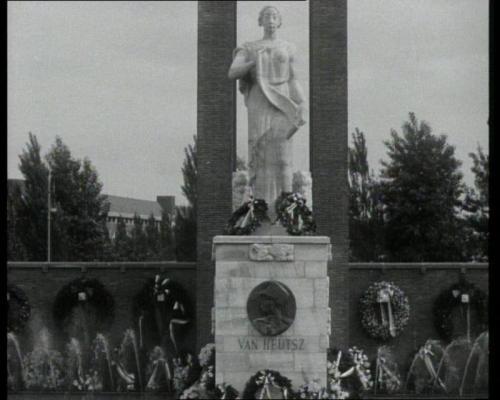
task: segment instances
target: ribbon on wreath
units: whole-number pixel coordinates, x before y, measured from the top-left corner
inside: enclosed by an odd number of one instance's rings
[[[127,390],[134,390],[135,376],[133,373],[128,373],[124,367],[122,366],[120,362],[116,361],[114,363],[118,374],[125,382],[127,386]]]
[[[241,219],[235,224],[235,228],[244,228],[251,223],[251,222],[254,218],[254,210],[253,199],[251,196],[250,199],[247,203],[248,209],[248,210],[243,218],[239,218]]]
[[[172,374],[169,366],[167,361],[162,357],[159,358],[153,361],[153,371],[150,378],[147,383],[146,388],[152,389],[153,390],[157,388],[155,384],[156,378],[160,370],[160,367],[163,363],[163,367],[164,367],[167,380],[168,389],[171,390],[171,386],[170,388],[172,378]]]
[[[274,387],[282,391],[285,400],[287,399],[288,392],[286,388],[282,389],[282,388],[275,384],[275,380],[271,373],[265,374],[265,371],[261,371],[261,375],[256,380],[256,384],[259,386],[263,386],[258,400],[263,400],[265,395],[267,395],[267,399],[272,399],[271,388]]]
[[[435,355],[430,348],[430,344],[425,344],[419,351],[419,357],[423,360],[427,370],[432,379],[432,382],[437,382],[446,392],[446,387],[442,380],[439,377],[433,365],[431,357]]]
[[[377,386],[381,381],[384,377],[384,375],[388,377],[391,380],[395,382],[398,387],[399,387],[401,383],[398,377],[390,369],[386,364],[386,360],[385,357],[378,355],[376,362],[375,381],[376,383],[374,388],[374,392],[376,395],[376,390]]]
[[[390,289],[380,289],[377,294],[377,301],[380,307],[382,326],[389,326],[389,332],[392,337],[396,337],[396,328],[395,328],[393,315],[391,302],[391,298],[393,294]]]

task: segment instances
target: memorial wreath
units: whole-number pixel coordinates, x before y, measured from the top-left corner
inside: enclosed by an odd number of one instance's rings
[[[467,326],[468,334],[470,334],[470,313],[471,309],[475,310],[478,324],[479,331],[483,331],[487,323],[487,295],[473,284],[463,280],[453,285],[439,294],[433,306],[434,321],[435,327],[438,333],[443,339],[448,341],[452,339],[454,335],[454,327],[452,313],[454,308],[465,305],[467,317]]]
[[[64,330],[65,326],[75,307],[84,304],[90,305],[100,329],[105,329],[109,327],[114,319],[115,303],[111,294],[100,281],[96,279],[79,278],[70,282],[61,289],[57,294],[54,302],[53,311],[54,320],[58,326]]]
[[[275,204],[277,219],[286,229],[288,234],[296,236],[301,235],[313,235],[316,230],[316,225],[311,210],[306,205],[306,199],[299,193],[283,192],[277,200]]]
[[[229,235],[248,235],[255,231],[260,226],[261,222],[268,220],[267,212],[268,208],[267,203],[261,199],[251,199],[234,211],[224,230],[224,234]]]
[[[365,291],[360,300],[361,323],[363,327],[370,336],[384,341],[395,337],[400,334],[408,323],[410,312],[410,308],[408,298],[400,288],[389,282],[381,281],[373,284]]]
[[[191,322],[192,318],[191,303],[188,294],[182,286],[165,275],[155,275],[155,277],[148,280],[139,292],[134,298],[133,309],[134,316],[138,324],[139,338],[139,347],[157,345],[167,338],[175,353],[179,352],[180,336],[185,327]]]
[[[7,328],[8,332],[19,333],[23,331],[31,313],[31,307],[24,291],[15,285],[8,285],[7,290],[7,301],[8,313]]]
[[[285,399],[293,398],[293,396],[291,380],[283,376],[279,372],[272,370],[266,369],[258,372],[250,378],[245,387],[242,395],[242,399],[255,399],[259,398],[262,399],[266,398],[269,399],[274,398],[271,392],[278,390],[281,396]]]

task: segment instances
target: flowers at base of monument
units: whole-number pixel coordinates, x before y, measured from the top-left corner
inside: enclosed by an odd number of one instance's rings
[[[345,352],[335,349],[329,350],[328,355],[327,372],[329,392],[337,398],[358,398],[364,393],[373,388],[373,381],[370,370],[370,363],[366,355],[363,350],[353,346]]]
[[[313,218],[312,212],[306,205],[306,199],[299,193],[283,192],[280,197],[276,200],[275,205],[276,213],[277,217],[276,222],[279,221],[286,229],[288,234],[296,236],[301,235],[313,235],[316,230],[316,224]]]
[[[224,400],[233,400],[238,399],[239,393],[234,387],[223,382],[223,383],[217,385],[215,389],[215,396],[217,399]]]
[[[301,399],[330,399],[330,394],[326,388],[321,386],[320,382],[317,380],[312,380],[312,381],[304,384],[299,387],[296,394],[296,398]]]
[[[65,382],[63,371],[64,371],[64,363],[61,354],[57,351],[44,348],[35,348],[34,350],[26,355],[23,362],[24,370],[24,377],[26,389],[38,391],[55,390],[62,389]]]
[[[215,344],[213,343],[208,343],[201,349],[199,355],[198,354],[199,363],[202,368],[210,366],[215,364]]]
[[[234,211],[225,228],[224,234],[229,235],[248,235],[255,231],[260,226],[262,222],[270,220],[267,214],[268,206],[265,200],[252,198]]]
[[[268,399],[277,398],[290,399],[294,397],[291,380],[283,376],[278,372],[273,370],[265,369],[266,370],[261,370],[251,377],[247,382],[242,395],[242,399]]]
[[[176,393],[180,394],[187,388],[194,384],[198,378],[198,372],[195,363],[194,357],[189,353],[184,357],[177,357],[173,359],[173,388]]]
[[[146,370],[146,376],[150,377],[147,379],[146,390],[148,391],[170,391],[170,385],[172,378],[172,373],[168,362],[165,356],[165,353],[160,346],[155,346],[149,355],[149,361]]]
[[[373,338],[385,341],[389,339],[397,337],[404,329],[408,323],[410,315],[410,309],[409,300],[402,290],[391,282],[381,281],[372,284],[364,293],[360,299],[360,303],[361,323],[366,332]]]
[[[390,394],[398,392],[402,386],[402,382],[399,371],[399,368],[391,351],[388,346],[380,346],[377,351],[377,356],[375,366],[375,376],[374,391],[375,393],[380,392]]]

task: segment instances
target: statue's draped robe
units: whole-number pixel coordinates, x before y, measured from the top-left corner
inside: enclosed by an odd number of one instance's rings
[[[268,203],[271,213],[274,208],[274,203],[282,191],[292,192],[293,155],[291,135],[298,129],[297,104],[292,100],[293,94],[289,82],[293,77],[293,70],[290,66],[290,62],[294,55],[294,45],[281,40],[265,41],[259,41],[246,43],[235,50],[235,57],[238,52],[244,52],[247,61],[252,60],[256,62],[256,68],[245,77],[240,80],[240,89],[243,93],[248,111],[248,134],[249,182],[253,192],[254,198],[263,199]]]

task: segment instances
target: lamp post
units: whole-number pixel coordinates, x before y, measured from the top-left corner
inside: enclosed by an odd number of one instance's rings
[[[48,171],[48,207],[47,218],[48,222],[47,227],[48,231],[47,234],[47,262],[51,263],[51,169],[49,164]]]

